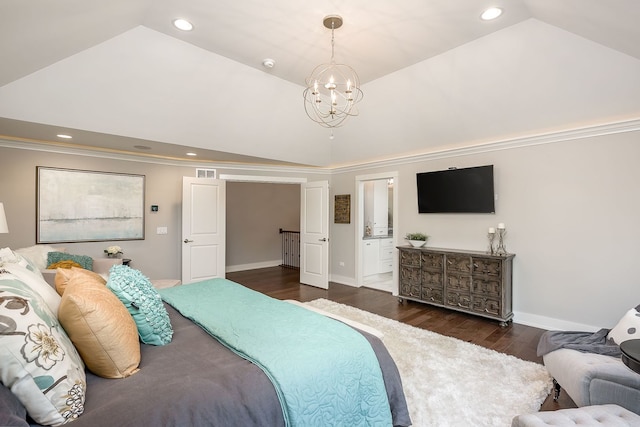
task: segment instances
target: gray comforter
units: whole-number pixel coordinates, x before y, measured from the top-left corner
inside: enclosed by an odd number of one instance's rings
[[[160,347],[141,344],[141,371],[126,379],[104,379],[87,372],[87,394],[84,414],[71,424],[76,427],[87,426],[137,426],[284,426],[281,407],[274,389],[270,381],[260,368],[236,355],[210,336],[199,327],[179,314],[170,306],[165,304],[169,313],[174,330],[174,338],[170,344]],[[362,332],[372,345],[381,366],[395,426],[407,426],[411,424],[399,374],[395,363],[382,343],[378,338]]]

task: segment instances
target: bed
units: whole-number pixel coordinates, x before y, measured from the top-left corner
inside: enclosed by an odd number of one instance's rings
[[[87,367],[83,373],[86,380],[84,401],[74,416],[71,410],[66,415],[73,426],[199,425],[204,426],[367,425],[389,425],[406,426],[411,424],[399,374],[395,364],[380,339],[373,335],[291,304],[270,298],[229,281],[208,281],[159,291],[164,299],[160,301],[171,327],[171,339],[161,345],[139,343],[139,364],[125,368],[126,374],[119,378],[105,378],[96,375]],[[371,384],[338,384],[345,375],[340,373],[335,386],[304,383],[302,394],[306,401],[296,402],[300,397],[291,398],[279,377],[263,365],[261,349],[257,357],[245,354],[261,338],[237,336],[243,327],[236,326],[246,318],[252,325],[283,323],[287,331],[276,332],[274,336],[287,335],[288,346],[314,343],[315,336],[302,326],[302,335],[291,335],[291,331],[308,322],[318,322],[312,329],[330,322],[329,329],[336,323],[363,338],[376,361],[376,369],[366,368],[356,373],[356,377],[365,376],[366,372],[379,370],[383,381],[384,404],[370,392]],[[40,425],[30,417],[20,399],[7,387],[12,381],[3,371],[0,389],[0,425]],[[36,286],[32,277],[27,277],[28,266],[5,263],[0,268],[0,316],[6,316],[8,303],[14,312],[18,307],[5,297],[8,293],[15,292],[19,283],[32,290]],[[347,401],[358,396],[352,407],[364,408],[369,404],[368,412],[389,412],[390,419],[358,415],[352,419],[349,412],[336,413],[315,394],[304,391],[315,388],[333,393],[333,388],[340,389],[338,400]],[[212,338],[218,326],[206,326],[207,320],[191,319],[194,310],[217,314],[223,325],[232,324],[231,332],[219,332],[222,337]],[[294,401],[303,414],[292,415],[290,403],[283,403],[283,396]],[[265,315],[267,320],[283,310],[289,316],[282,320],[256,321]],[[209,289],[228,288],[231,294],[206,295]],[[302,377],[310,378],[317,374],[310,368],[304,368]],[[48,291],[38,288],[45,301],[55,299]],[[265,309],[256,309],[254,298],[266,301]],[[281,344],[265,343],[267,351],[280,349]],[[337,368],[347,362],[337,359],[326,363]],[[311,353],[322,353],[316,342]],[[41,302],[39,310],[45,310],[48,304]],[[129,275],[133,269],[120,265]],[[321,340],[333,341],[335,334]],[[79,288],[75,282],[68,290]],[[276,352],[274,357],[279,361],[281,356]],[[261,329],[243,326],[246,330]],[[66,302],[63,292],[62,308]],[[234,348],[235,340],[241,350]]]

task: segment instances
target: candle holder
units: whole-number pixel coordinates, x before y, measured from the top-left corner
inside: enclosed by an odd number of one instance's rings
[[[488,253],[492,255],[495,253],[494,248],[494,243],[496,235],[496,233],[494,232],[488,232],[487,236],[489,241],[489,246],[487,252]]]
[[[504,241],[506,233],[506,229],[502,228],[498,228],[498,243],[495,254],[500,255],[505,255],[507,254],[506,247],[504,243]]]

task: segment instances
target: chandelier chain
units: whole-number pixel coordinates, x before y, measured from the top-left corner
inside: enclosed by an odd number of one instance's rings
[[[331,63],[335,63],[334,55],[335,51],[335,47],[334,28],[335,24],[332,20],[331,37]]]

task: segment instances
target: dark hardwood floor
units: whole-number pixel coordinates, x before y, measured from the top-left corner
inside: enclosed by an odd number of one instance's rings
[[[356,288],[331,282],[328,291],[299,283],[299,270],[277,267],[268,268],[228,273],[227,278],[257,291],[278,299],[294,299],[304,302],[322,298],[361,309],[420,328],[456,338],[523,359],[542,364],[542,358],[536,355],[536,349],[539,338],[545,330],[512,323],[503,328],[496,321],[411,301],[400,303],[397,298],[386,292],[365,288]],[[561,393],[559,401],[554,403],[551,394],[543,404],[540,410],[552,410],[575,407],[574,403],[565,393]]]

